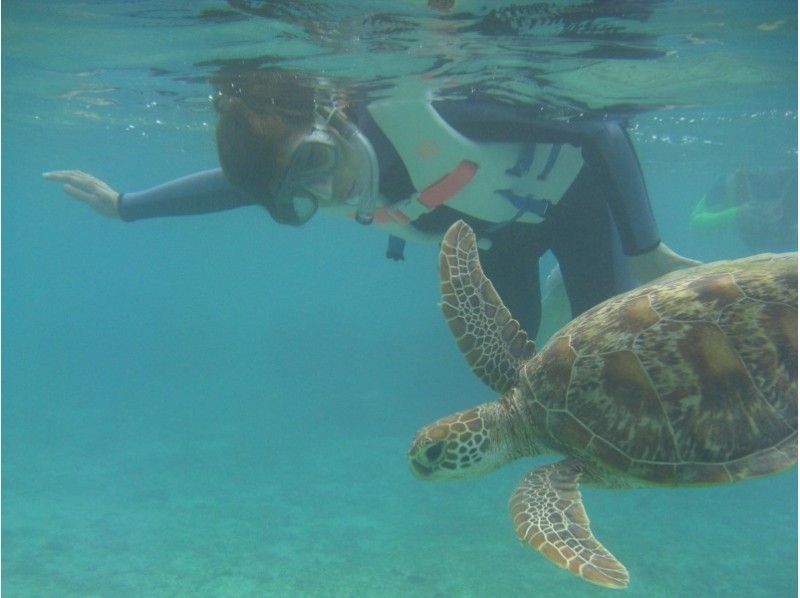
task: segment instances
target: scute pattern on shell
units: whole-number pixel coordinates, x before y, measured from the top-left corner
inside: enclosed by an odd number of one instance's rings
[[[599,304],[567,325],[522,370],[521,387],[527,394],[536,433],[558,450],[594,461],[627,475],[658,483],[709,483],[724,482],[781,469],[796,461],[797,411],[797,254],[767,255],[705,265],[686,272],[676,272],[649,285]]]

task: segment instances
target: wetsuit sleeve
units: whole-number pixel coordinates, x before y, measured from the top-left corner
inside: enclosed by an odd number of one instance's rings
[[[143,191],[122,193],[119,200],[119,215],[122,220],[129,221],[160,217],[210,213],[255,204],[256,200],[227,181],[220,167],[192,174]]]
[[[652,250],[660,243],[660,237],[652,210],[640,165],[631,142],[621,123],[617,121],[600,121],[592,124],[593,130],[586,136],[582,149],[584,159],[590,167],[599,169],[607,178],[612,194],[607,199],[621,238],[624,252],[630,256],[639,255]]]

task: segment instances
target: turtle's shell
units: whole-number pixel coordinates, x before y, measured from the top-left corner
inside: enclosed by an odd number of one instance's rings
[[[675,273],[639,289],[611,299],[582,314],[553,337],[545,347],[522,368],[519,389],[528,400],[536,436],[562,453],[583,457],[620,475],[648,482],[672,484],[723,483],[784,469],[796,461],[797,423],[797,254],[768,255],[715,263]]]

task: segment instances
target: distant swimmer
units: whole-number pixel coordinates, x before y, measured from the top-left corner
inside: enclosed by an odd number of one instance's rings
[[[770,170],[750,170],[740,169],[725,175],[721,175],[695,208],[690,219],[692,229],[698,233],[708,236],[736,230],[741,240],[752,253],[797,251],[798,193],[798,172],[796,167]]]

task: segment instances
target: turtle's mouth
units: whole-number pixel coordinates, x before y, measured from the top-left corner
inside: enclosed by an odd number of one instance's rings
[[[421,478],[427,478],[433,473],[433,469],[429,467],[425,466],[420,463],[415,459],[411,459],[410,463],[412,471],[416,477]]]

